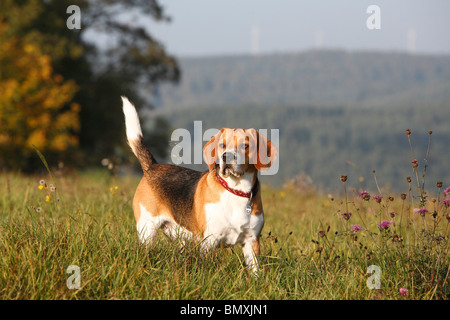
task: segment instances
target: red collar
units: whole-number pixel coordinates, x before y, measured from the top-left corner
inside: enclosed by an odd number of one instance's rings
[[[216,174],[216,177],[218,181],[225,189],[234,194],[241,197],[250,198],[254,196],[257,192],[258,191],[259,183],[258,179],[256,179],[256,181],[250,193],[242,192],[242,191],[231,188],[228,184],[220,175]]]

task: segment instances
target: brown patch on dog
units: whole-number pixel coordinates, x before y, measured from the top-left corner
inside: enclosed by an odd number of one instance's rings
[[[253,203],[252,208],[251,215],[259,216],[260,215],[263,213],[263,207],[261,193],[261,186],[259,186],[258,190],[256,194],[257,195],[253,195],[252,202]]]
[[[140,218],[141,214],[140,209],[140,205],[144,206],[146,210],[152,214],[152,216],[158,216],[163,214],[169,212],[168,208],[167,208],[165,203],[161,201],[160,197],[158,195],[149,184],[145,176],[141,180],[136,190],[133,201],[133,206],[134,214],[136,222],[138,222]]]
[[[258,239],[253,242],[252,245],[252,249],[255,255],[258,256],[259,256],[260,252],[260,245],[259,240],[259,236],[258,234]]]

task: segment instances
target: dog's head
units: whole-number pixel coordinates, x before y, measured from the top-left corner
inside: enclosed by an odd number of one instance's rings
[[[207,142],[203,150],[205,160],[208,166],[210,171],[214,168],[218,168],[219,174],[225,177],[232,176],[239,178],[246,172],[252,172],[256,170],[263,171],[267,170],[275,160],[278,151],[271,141],[254,129],[235,129],[223,128]]]

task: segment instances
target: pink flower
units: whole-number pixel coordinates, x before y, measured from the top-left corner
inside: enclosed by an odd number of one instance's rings
[[[446,188],[443,193],[444,193],[444,195],[450,194],[450,186]]]
[[[377,195],[373,196],[373,199],[378,203],[380,203],[382,199],[382,196],[380,195]]]
[[[360,231],[363,231],[363,228],[359,225],[352,225],[351,227],[351,231],[354,231],[352,232],[356,233]]]
[[[446,208],[450,207],[450,199],[443,199],[443,203]]]
[[[391,225],[395,223],[392,221],[384,221],[378,224],[377,225],[378,228],[381,229],[388,229],[390,225],[391,227]]]
[[[362,200],[368,201],[370,199],[370,195],[368,191],[366,190],[362,191],[358,196],[358,197],[364,199]]]
[[[412,211],[416,214],[420,214],[421,216],[425,216],[425,214],[429,212],[428,211],[426,208],[421,208],[419,209],[415,209]]]
[[[408,290],[405,288],[400,288],[399,291],[402,296],[407,296],[408,294]]]

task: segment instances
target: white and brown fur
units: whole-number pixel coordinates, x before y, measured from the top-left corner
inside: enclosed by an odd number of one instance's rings
[[[137,188],[133,201],[133,207],[140,241],[151,246],[159,228],[172,237],[183,237],[201,239],[201,247],[206,251],[215,249],[220,245],[228,246],[241,243],[246,263],[253,275],[257,275],[258,266],[257,257],[261,251],[259,241],[264,222],[260,185],[251,199],[252,205],[250,215],[245,212],[250,199],[236,195],[227,190],[217,181],[216,174],[220,175],[227,183],[229,187],[246,193],[250,192],[257,182],[258,171],[267,169],[274,160],[278,150],[268,140],[253,129],[222,129],[204,146],[203,153],[210,170],[201,172],[170,164],[158,164],[143,142],[143,137],[136,108],[126,98],[122,97],[128,143],[139,161],[144,174]],[[265,152],[271,161],[265,164],[260,161],[259,150]],[[230,160],[227,156],[234,155]]]

